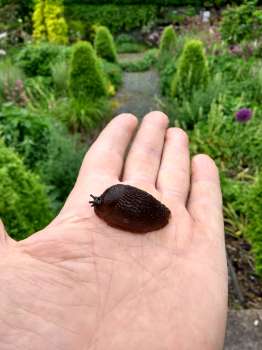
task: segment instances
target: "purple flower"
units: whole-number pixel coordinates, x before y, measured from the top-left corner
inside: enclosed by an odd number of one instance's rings
[[[243,108],[241,109],[237,112],[235,117],[238,122],[244,123],[251,119],[252,115],[252,110],[247,108]]]

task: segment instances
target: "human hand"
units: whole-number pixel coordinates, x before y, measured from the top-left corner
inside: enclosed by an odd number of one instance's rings
[[[193,158],[190,182],[190,163],[187,136],[180,128],[168,128],[168,118],[162,112],[153,112],[145,117],[123,164],[127,148],[138,122],[134,116],[125,114],[114,118],[101,133],[86,155],[77,181],[62,211],[49,226],[23,241],[13,242],[1,227],[0,232],[0,293],[0,350],[39,350],[54,349],[69,350],[74,349],[120,350],[201,349],[210,350],[223,348],[227,306],[227,272],[223,228],[222,204],[218,172],[214,163],[208,156],[200,155]],[[140,188],[150,193],[169,207],[172,213],[169,224],[161,230],[144,234],[133,234],[110,227],[96,216],[89,203],[90,194],[99,195],[108,187],[121,181]]]

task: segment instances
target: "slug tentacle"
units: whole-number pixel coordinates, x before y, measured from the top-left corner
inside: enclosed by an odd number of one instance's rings
[[[163,204],[150,194],[133,186],[121,184],[117,184],[112,186],[105,190],[103,194],[99,197],[91,195],[93,199],[90,203],[92,207],[94,207],[96,215],[105,221],[109,226],[136,233],[145,233],[151,231],[157,230],[167,225],[171,214],[170,210]]]
[[[101,197],[97,197],[91,194],[89,195],[94,199],[88,202],[92,205],[91,206],[93,207],[101,205],[102,202]]]

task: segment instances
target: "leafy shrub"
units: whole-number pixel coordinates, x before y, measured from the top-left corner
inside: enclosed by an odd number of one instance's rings
[[[160,71],[160,90],[162,95],[165,96],[170,96],[171,92],[171,86],[173,79],[174,76],[176,72],[176,63],[174,58],[172,58],[164,65]]]
[[[129,34],[126,34],[124,33],[117,36],[116,41],[117,52],[120,53],[135,53],[145,51],[146,47],[144,43],[138,42],[134,37]]]
[[[72,57],[70,70],[70,74],[69,87],[71,96],[78,100],[82,100],[84,101],[87,99],[94,100],[107,95],[104,75],[91,44],[86,42],[80,42],[74,45]]]
[[[123,73],[121,68],[118,64],[112,63],[109,62],[105,60],[101,60],[101,62],[103,69],[105,73],[108,77],[110,81],[116,89],[120,86],[121,86],[123,78]]]
[[[110,32],[107,27],[101,26],[97,29],[97,30],[94,44],[97,55],[106,60],[110,62],[115,63],[117,62],[117,55],[114,40]]]
[[[35,10],[33,16],[33,27],[34,25],[33,37],[36,42],[45,41],[47,40],[52,43],[59,44],[66,44],[68,40],[67,35],[67,25],[63,17],[63,12],[64,12],[62,0],[37,0],[35,6]]]
[[[136,28],[140,28],[150,22],[156,22],[157,9],[155,5],[141,5],[141,3],[134,5],[125,5],[121,4],[120,6],[112,4],[107,4],[91,5],[87,4],[83,6],[83,5],[72,3],[68,6],[66,6],[66,17],[70,20],[81,20],[86,26],[86,28],[91,28],[95,24],[103,25],[109,28],[112,33],[115,33],[123,31],[129,31]]]
[[[45,0],[37,0],[35,4],[35,7],[32,19],[33,21],[33,29],[34,27],[33,33],[33,37],[36,42],[42,41],[46,41],[47,39],[47,30],[45,20]]]
[[[70,56],[71,52],[70,48],[46,43],[35,45],[28,45],[21,49],[19,53],[16,58],[16,62],[18,66],[24,71],[27,76],[32,77],[40,75],[43,76],[51,76],[52,72],[51,68],[54,63],[58,61],[62,61],[67,60]]]
[[[143,58],[139,59],[136,61],[124,61],[120,63],[120,65],[122,68],[124,70],[128,72],[138,72],[145,71],[149,69],[157,62],[158,50],[156,49],[151,49],[147,51],[146,51]]]
[[[10,60],[5,60],[0,62],[0,100],[4,101],[6,100],[10,100],[10,94],[12,98],[12,96],[14,89],[16,85],[17,81],[23,81],[24,79],[24,73],[17,67],[12,64]]]
[[[52,80],[56,94],[56,96],[66,96],[68,91],[69,70],[69,64],[65,61],[58,62],[60,61],[58,61],[51,66],[52,76]]]
[[[231,43],[239,43],[244,40],[248,40],[255,39],[261,37],[262,31],[262,11],[256,8],[257,1],[245,1],[241,6],[235,7],[237,6],[227,8],[223,13],[221,25],[221,33],[222,37],[226,42]]]
[[[0,135],[5,144],[15,149],[23,158],[26,165],[30,168],[34,168],[39,161],[45,159],[47,156],[47,146],[50,139],[49,121],[41,116],[33,114],[24,108],[19,108],[11,104],[3,104],[0,114]]]
[[[1,179],[0,184],[0,216],[3,220],[6,227],[12,237],[19,240],[25,238],[35,231],[36,231],[44,227],[49,221],[51,219],[52,213],[49,200],[46,193],[46,188],[40,182],[38,177],[26,169],[21,160],[12,150],[0,143],[0,175]]]
[[[49,196],[52,200],[52,205],[56,212],[60,210],[73,187],[87,147],[81,143],[78,135],[71,136],[62,124],[54,120],[50,126],[50,140],[46,147],[47,158],[38,163],[37,171],[39,174],[43,182],[48,186]]]
[[[247,219],[247,224],[244,233],[247,238],[250,242],[252,246],[252,251],[254,255],[255,259],[255,264],[257,273],[262,277],[262,234],[261,236],[262,228],[261,214],[262,208],[262,172],[260,167],[260,172],[255,176],[254,181],[249,187],[249,190],[247,191],[247,195],[243,204],[243,209],[242,213]]]
[[[160,39],[159,55],[158,60],[159,58],[159,65],[160,67],[164,67],[174,54],[176,43],[176,37],[175,32],[173,28],[173,26],[169,26],[164,29]]]
[[[61,120],[65,122],[72,131],[89,132],[99,127],[111,117],[111,104],[107,97],[101,97],[92,100],[88,98],[84,100],[78,99],[73,98],[69,100],[65,99],[63,105],[63,101],[60,101],[59,106],[53,111]]]
[[[207,59],[204,50],[202,41],[196,40],[190,40],[186,43],[179,61],[176,74],[172,83],[172,96],[186,97],[190,98],[194,90],[199,89],[205,88],[208,82],[209,75]]]

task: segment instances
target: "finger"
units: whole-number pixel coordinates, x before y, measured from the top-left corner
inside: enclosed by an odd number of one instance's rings
[[[100,134],[99,136],[87,153],[82,164],[76,183],[73,190],[70,195],[64,208],[68,206],[68,202],[72,206],[77,200],[80,204],[80,198],[85,198],[89,197],[91,191],[97,195],[100,191],[110,184],[118,182],[122,169],[126,150],[137,125],[137,121],[136,117],[130,114],[121,114],[113,119]]]
[[[209,232],[214,232],[223,227],[222,200],[218,170],[213,160],[206,155],[196,155],[192,161],[192,167],[191,190],[188,203],[188,210],[195,223],[203,227],[210,229]],[[222,228],[220,231],[223,232]]]
[[[169,128],[166,134],[166,139],[161,163],[157,183],[157,188],[163,195],[167,202],[171,205],[176,205],[178,202],[185,205],[187,198],[189,189],[190,177],[190,160],[187,134],[182,129],[176,128]]]
[[[132,182],[138,184],[151,184],[155,185],[161,159],[166,130],[168,125],[168,117],[161,112],[156,111],[150,113],[145,116],[140,127],[129,152],[125,165],[123,177],[124,181]]]

